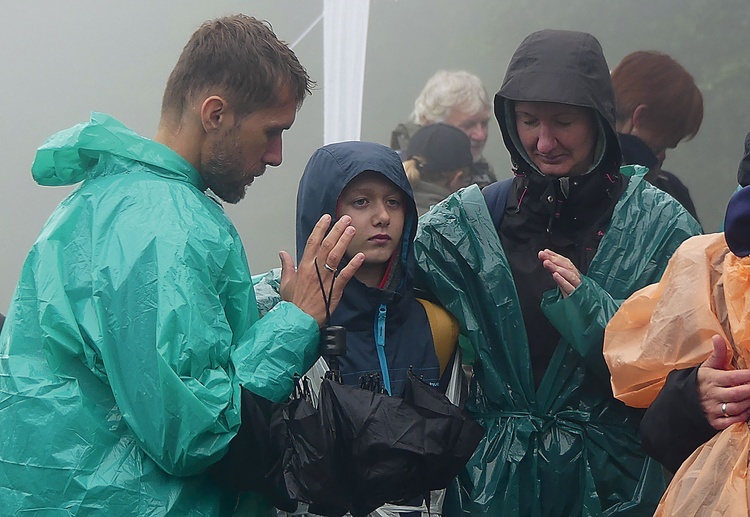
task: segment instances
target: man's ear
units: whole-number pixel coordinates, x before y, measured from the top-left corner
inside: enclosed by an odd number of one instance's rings
[[[648,110],[648,106],[644,104],[639,104],[634,111],[631,118],[632,128],[637,129],[642,127],[646,119],[646,115]]]
[[[205,99],[200,106],[200,116],[202,125],[206,133],[217,130],[223,125],[229,125],[231,116],[227,101],[219,96],[213,95]]]

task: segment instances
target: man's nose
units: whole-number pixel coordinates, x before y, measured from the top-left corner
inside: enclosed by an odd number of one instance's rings
[[[270,139],[267,144],[266,149],[263,158],[263,162],[268,165],[275,166],[279,166],[282,162],[283,157],[282,154],[282,140],[281,136]]]
[[[478,123],[471,127],[469,131],[468,135],[472,141],[484,142],[487,138],[488,134],[488,126]]]

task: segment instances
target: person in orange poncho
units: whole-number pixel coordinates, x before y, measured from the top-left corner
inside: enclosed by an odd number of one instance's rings
[[[750,186],[736,192],[727,208],[724,233],[693,237],[683,243],[672,258],[662,280],[637,292],[623,304],[606,328],[604,354],[612,375],[612,385],[615,396],[630,406],[649,408],[639,427],[644,449],[676,474],[655,515],[710,515],[714,512],[731,515],[750,515],[750,499],[747,495],[750,451],[750,430],[747,423],[750,413],[750,238]]]

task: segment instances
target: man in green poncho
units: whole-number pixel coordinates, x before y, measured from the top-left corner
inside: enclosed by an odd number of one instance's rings
[[[227,451],[241,424],[240,395],[243,388],[272,401],[283,401],[292,392],[293,374],[305,372],[317,358],[319,328],[326,315],[314,264],[319,264],[323,283],[328,286],[355,231],[343,217],[326,236],[331,218],[320,219],[296,271],[288,253],[281,257],[289,301],[280,303],[260,321],[245,253],[236,230],[213,195],[235,204],[255,178],[281,162],[281,139],[310,88],[310,79],[292,51],[261,21],[240,15],[207,22],[191,37],[166,85],[159,129],[154,141],[139,136],[112,118],[95,112],[90,121],[54,135],[39,149],[31,172],[42,185],[81,185],[60,204],[42,230],[26,260],[0,338],[0,507],[2,515],[272,515],[273,509],[256,493],[239,494],[220,485],[208,471]],[[333,296],[333,306],[364,258],[359,254],[340,270]]]
[[[672,198],[644,181],[645,168],[620,167],[621,156],[615,129],[614,92],[600,43],[588,33],[544,29],[527,37],[512,58],[502,86],[494,101],[494,110],[514,166],[514,178],[492,184],[481,192],[474,186],[457,192],[421,217],[415,244],[420,283],[438,296],[443,305],[456,316],[477,357],[467,409],[485,426],[486,435],[459,478],[459,491],[445,500],[445,515],[544,516],[651,515],[665,487],[660,467],[643,452],[637,434],[641,412],[614,400],[602,352],[603,330],[622,300],[636,290],[659,279],[672,253],[684,239],[700,232],[697,222]]]

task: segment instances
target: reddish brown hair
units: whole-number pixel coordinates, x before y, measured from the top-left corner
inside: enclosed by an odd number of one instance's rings
[[[703,118],[703,97],[691,74],[670,56],[656,51],[637,51],[626,56],[611,73],[616,99],[616,117],[618,125],[630,119],[638,105],[642,104],[648,107],[645,113],[644,124],[653,130],[663,134],[676,143],[685,139],[691,139],[697,134]]]

